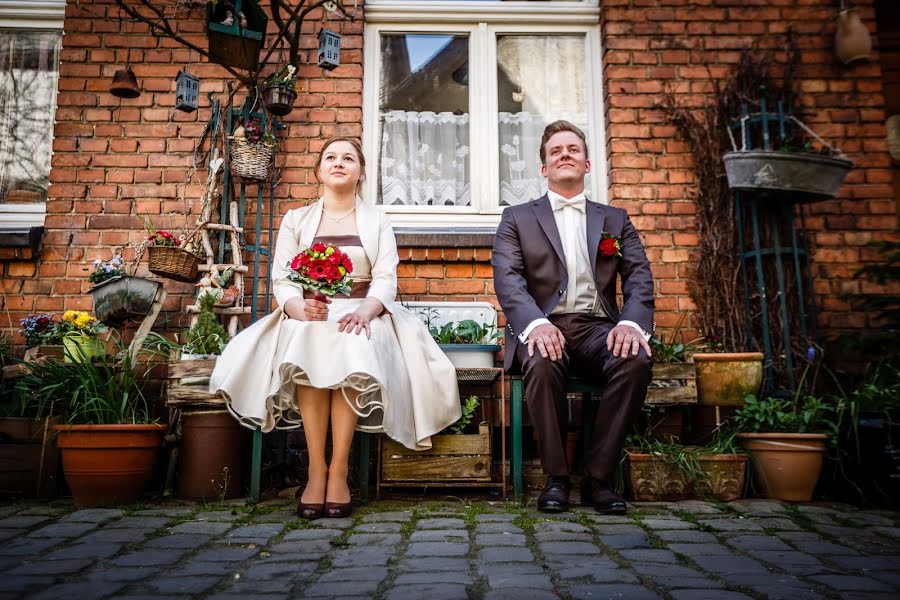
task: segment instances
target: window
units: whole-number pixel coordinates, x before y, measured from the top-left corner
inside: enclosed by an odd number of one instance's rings
[[[43,225],[44,206],[48,190],[62,29],[65,1],[45,0],[40,2],[4,3],[0,8],[0,229],[25,229]]]
[[[471,0],[420,2],[369,0],[366,5],[364,120],[364,145],[369,162],[366,194],[388,210],[395,224],[416,227],[495,226],[504,207],[537,198],[546,191],[546,181],[540,174],[539,143],[545,124],[557,119],[568,119],[586,132],[594,170],[587,183],[587,195],[604,200],[606,190],[599,82],[600,56],[597,2],[589,1],[541,1]]]

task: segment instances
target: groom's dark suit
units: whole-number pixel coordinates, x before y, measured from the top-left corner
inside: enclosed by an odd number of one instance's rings
[[[507,322],[505,368],[521,367],[524,373],[526,398],[532,423],[538,431],[543,465],[551,476],[568,476],[563,444],[567,415],[564,385],[570,369],[582,376],[604,384],[604,391],[595,416],[594,435],[586,461],[586,473],[604,483],[609,483],[620,452],[628,424],[643,401],[650,378],[651,361],[642,348],[636,357],[614,357],[606,346],[607,334],[621,320],[637,323],[646,335],[653,330],[653,288],[650,267],[638,234],[624,210],[590,202],[585,203],[585,220],[587,248],[602,316],[589,313],[551,314],[567,289],[569,277],[562,243],[549,198],[545,195],[540,199],[505,209],[497,232],[492,255],[495,289]],[[543,358],[537,351],[532,358],[518,337],[534,319],[547,318],[563,333],[566,340],[564,356],[559,362]],[[604,232],[621,240],[621,257],[601,255],[599,248]],[[616,278],[621,279],[624,302],[620,311],[616,302]]]

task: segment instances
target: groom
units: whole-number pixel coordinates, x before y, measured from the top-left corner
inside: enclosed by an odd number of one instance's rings
[[[495,289],[507,321],[505,365],[507,372],[516,365],[523,373],[526,400],[531,420],[539,436],[539,451],[548,477],[537,504],[540,511],[559,512],[568,508],[570,486],[565,444],[568,409],[564,385],[570,372],[604,385],[601,399],[595,410],[592,440],[586,458],[581,497],[583,505],[592,504],[600,513],[626,513],[625,501],[611,489],[613,474],[620,455],[626,430],[643,403],[651,376],[651,354],[648,341],[654,326],[653,288],[650,267],[638,234],[624,210],[585,200],[584,181],[591,168],[584,133],[570,122],[556,121],[545,128],[540,147],[541,173],[547,178],[549,191],[544,197],[505,209],[496,235],[492,255]],[[624,302],[620,311],[616,303],[616,281],[620,279]]]

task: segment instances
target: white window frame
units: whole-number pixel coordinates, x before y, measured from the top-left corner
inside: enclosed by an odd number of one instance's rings
[[[0,30],[54,31],[64,33],[64,23],[66,0],[0,0]],[[35,203],[9,204],[0,203],[0,229],[15,230],[26,230],[32,227],[44,226],[46,214],[46,202]],[[53,151],[51,143],[51,165]],[[54,106],[54,114],[58,107]]]
[[[424,2],[404,0],[367,0],[365,16],[363,110],[363,149],[369,158],[364,193],[367,198],[377,198],[380,163],[379,85],[381,66],[380,36],[392,33],[437,33],[466,35],[469,41],[470,189],[472,204],[466,207],[383,206],[396,227],[443,229],[450,227],[480,228],[497,226],[503,207],[499,207],[499,156],[496,57],[496,36],[504,34],[540,35],[575,33],[584,35],[589,128],[585,132],[590,150],[592,168],[590,181],[592,197],[602,203],[607,203],[607,185],[604,112],[601,84],[601,54],[598,0],[557,2],[499,2],[490,0],[464,1],[435,0]],[[475,90],[487,92],[476,96]]]

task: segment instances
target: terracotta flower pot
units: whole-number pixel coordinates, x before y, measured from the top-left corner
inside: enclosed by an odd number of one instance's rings
[[[764,354],[757,352],[749,353],[699,353],[692,355],[696,368],[698,399],[699,404],[721,406],[743,406],[744,396],[757,393],[762,382]]]
[[[74,503],[78,506],[111,505],[131,504],[137,500],[149,480],[156,462],[163,435],[168,427],[164,424],[118,424],[114,425],[57,425],[52,428],[59,432],[58,445],[62,451],[63,469],[66,480],[72,492]]]
[[[810,501],[822,469],[827,439],[826,434],[772,433],[745,433],[738,436],[744,446],[751,455],[755,482],[768,498],[787,501]]]

